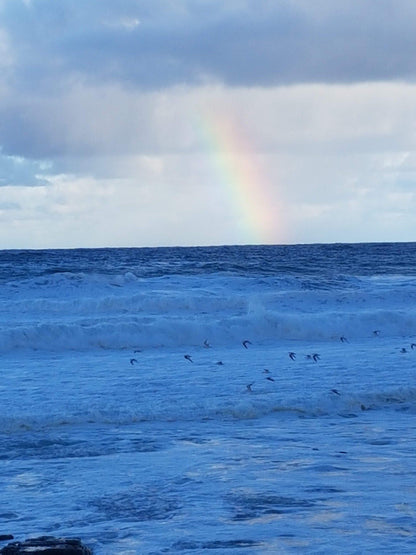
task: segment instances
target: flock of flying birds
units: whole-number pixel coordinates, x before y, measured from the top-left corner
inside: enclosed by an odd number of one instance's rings
[[[309,360],[313,360],[315,363],[319,361],[320,357],[319,353],[314,353],[312,354],[308,354],[304,357]],[[242,346],[247,350],[249,345],[253,344],[248,339],[242,341]],[[292,351],[288,353],[289,358],[294,361],[296,358],[296,353]],[[191,355],[185,353],[184,358],[191,363],[194,362]],[[203,344],[204,348],[211,348],[211,345],[206,338]],[[340,336],[339,340],[343,343],[349,343],[348,339],[344,336]],[[255,384],[252,382],[246,385],[247,391],[252,392],[252,386]],[[138,363],[138,361],[135,357],[130,359],[130,364],[133,365]],[[337,395],[341,395],[337,389],[331,389],[331,392]],[[373,333],[375,336],[379,336],[381,330],[374,330]],[[407,348],[403,347],[400,350],[401,353],[406,353],[408,352]],[[410,348],[412,350],[416,349],[416,343],[411,343]],[[266,379],[272,382],[275,381],[273,377],[268,375]],[[270,374],[270,370],[264,368],[263,373],[266,374]],[[216,364],[220,366],[224,364],[222,361],[218,361]],[[134,351],[135,354],[142,351],[139,349]]]

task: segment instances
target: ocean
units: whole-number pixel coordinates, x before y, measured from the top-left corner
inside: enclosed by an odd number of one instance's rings
[[[0,397],[0,534],[13,534],[16,541],[43,535],[78,537],[98,555],[169,554],[416,553],[416,243],[319,245],[17,251],[0,251],[0,342],[1,364]]]

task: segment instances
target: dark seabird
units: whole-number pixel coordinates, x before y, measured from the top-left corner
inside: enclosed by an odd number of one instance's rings
[[[275,381],[274,378],[273,378],[269,376],[265,378],[268,380],[274,382]]]
[[[380,330],[374,330],[373,333],[376,337],[377,336],[380,334]]]
[[[133,365],[136,363],[138,363],[137,359],[133,358],[130,359],[130,364]]]
[[[414,350],[412,349],[416,348],[416,344],[414,343],[411,344],[411,349]]]
[[[345,336],[341,336],[340,339],[340,341],[344,343],[345,342],[349,343],[348,342],[348,341],[346,337]]]
[[[339,396],[340,396],[340,394],[338,390],[336,389],[331,389],[331,392]]]
[[[400,352],[403,353],[407,353],[407,349],[403,347]]]
[[[312,355],[313,360],[316,362],[320,359],[320,355],[316,353]]]
[[[221,361],[219,361],[215,364],[220,365],[222,365],[225,364]]]
[[[211,346],[209,343],[207,339],[204,341],[204,347],[206,348],[210,348]]]
[[[139,353],[143,351],[141,349],[137,349],[133,351],[135,352],[133,353]]]
[[[246,387],[249,392],[253,391],[252,390],[252,385],[255,383],[253,382],[249,384],[246,386]]]
[[[314,355],[308,354],[304,357],[307,358],[305,359],[312,360],[313,356]]]
[[[290,351],[289,356],[291,359],[291,360],[295,360],[296,356],[296,353],[292,352],[291,353]]]
[[[193,363],[193,361],[190,355],[184,355],[184,358]]]
[[[268,374],[270,373],[270,370],[266,369],[265,370],[264,368],[263,373]]]
[[[244,340],[242,343],[242,344],[246,349],[248,348],[247,345],[252,343],[248,340]]]

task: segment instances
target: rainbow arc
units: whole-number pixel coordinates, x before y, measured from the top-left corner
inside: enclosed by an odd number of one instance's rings
[[[205,145],[211,157],[216,176],[225,190],[239,223],[239,231],[243,236],[244,242],[259,244],[272,244],[284,242],[285,232],[281,207],[276,198],[278,194],[277,187],[273,186],[265,172],[261,160],[261,156],[247,140],[247,135],[239,125],[229,116],[211,116],[204,118],[202,127]]]

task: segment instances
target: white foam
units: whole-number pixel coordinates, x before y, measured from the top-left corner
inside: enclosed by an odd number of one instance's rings
[[[356,339],[369,338],[377,329],[386,337],[411,337],[416,331],[416,312],[413,307],[416,300],[416,286],[407,279],[400,290],[392,288],[396,281],[364,281],[361,287],[352,287],[349,281],[347,289],[308,289],[296,289],[297,280],[253,279],[214,277],[176,277],[170,280],[158,279],[143,281],[128,273],[122,276],[114,276],[106,280],[95,277],[76,276],[77,287],[73,287],[74,276],[57,275],[44,279],[38,288],[32,281],[18,291],[5,291],[2,298],[2,316],[0,322],[0,350],[4,352],[19,349],[82,350],[99,347],[106,348],[119,348],[198,345],[207,337],[221,345],[232,345],[248,336],[258,342],[273,340],[325,341],[345,336]],[[112,286],[117,281],[121,287]]]

